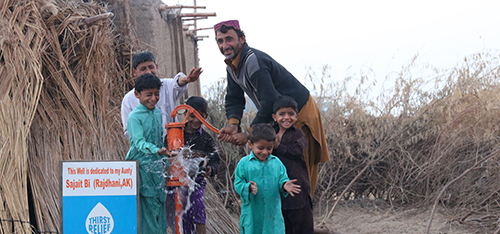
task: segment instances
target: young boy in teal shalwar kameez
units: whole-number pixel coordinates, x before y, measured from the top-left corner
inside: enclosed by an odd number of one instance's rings
[[[248,144],[252,151],[250,155],[243,157],[239,162],[236,169],[234,186],[241,199],[240,234],[285,234],[285,227],[281,209],[281,200],[280,193],[294,195],[300,193],[300,186],[293,183],[297,180],[289,180],[285,167],[276,156],[271,155],[276,137],[275,131],[271,125],[267,124],[256,124],[251,127]]]
[[[130,149],[125,160],[138,160],[139,164],[140,206],[139,217],[140,215],[140,234],[162,234],[166,233],[166,215],[165,202],[166,198],[165,187],[165,180],[163,176],[164,166],[163,155],[167,155],[168,151],[163,145],[162,138],[163,130],[161,113],[155,106],[159,99],[159,89],[161,85],[161,81],[154,75],[149,72],[138,77],[135,81],[135,96],[139,99],[140,105],[133,109],[129,116],[127,124],[127,129],[130,135]]]

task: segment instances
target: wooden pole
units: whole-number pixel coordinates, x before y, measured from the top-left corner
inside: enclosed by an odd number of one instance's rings
[[[103,20],[108,19],[114,16],[114,14],[110,12],[106,12],[108,13],[105,13],[97,15],[83,19],[84,23],[88,26],[91,26],[98,23],[99,21]]]
[[[174,47],[175,65],[176,66],[175,70],[176,72],[181,71],[185,68],[183,67],[181,68],[180,48],[180,45],[179,34],[183,32],[181,28],[178,28],[178,20],[177,18],[173,18],[172,21],[172,25],[173,31],[172,35]],[[182,32],[178,32],[178,31],[180,31]]]
[[[194,29],[197,29],[197,20],[194,20]],[[196,6],[197,4],[196,0],[193,0],[193,5]],[[197,14],[197,8],[194,8],[194,14],[198,15]],[[195,33],[196,36],[196,31],[194,31]]]
[[[196,32],[196,31],[194,31],[194,35],[193,37],[195,45],[194,56],[195,67],[199,67],[198,45],[197,42],[198,38]],[[194,95],[199,96],[201,96],[201,85],[199,80],[196,82],[195,83],[196,87],[195,88]],[[193,25],[194,23],[194,29],[196,30],[197,28],[197,20],[194,20]],[[194,1],[192,5],[197,6],[197,0],[192,0]],[[197,12],[197,8],[195,8],[194,11],[195,15]]]
[[[189,71],[186,65],[186,61],[184,39],[184,31],[182,30],[178,30],[178,35],[175,37],[179,37],[180,53],[180,62],[181,62],[180,66],[182,70],[178,70],[180,71],[184,70],[187,74]],[[182,21],[180,20],[176,20],[177,26],[177,28],[182,29]]]
[[[213,27],[207,27],[205,28],[196,28],[191,31],[207,30],[211,29],[212,31]]]

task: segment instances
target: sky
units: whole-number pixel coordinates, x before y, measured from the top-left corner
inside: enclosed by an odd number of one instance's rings
[[[298,1],[270,0],[196,0],[198,6],[206,6],[206,9],[198,9],[197,12],[215,12],[218,16],[198,21],[198,28],[211,27],[221,21],[238,19],[249,46],[266,52],[304,83],[308,66],[317,72],[325,65],[330,66],[331,79],[339,81],[348,76],[356,77],[370,69],[372,78],[382,80],[390,73],[399,71],[418,55],[417,63],[426,64],[445,69],[455,67],[466,56],[487,50],[491,50],[498,54],[500,50],[500,0],[417,0],[320,0]],[[198,42],[200,65],[204,71],[200,78],[202,90],[218,79],[226,76],[224,59],[215,42],[214,30],[197,31],[199,36],[206,35],[210,37]],[[168,5],[193,5],[193,0],[162,0]],[[193,9],[183,9],[182,13],[191,13]]]

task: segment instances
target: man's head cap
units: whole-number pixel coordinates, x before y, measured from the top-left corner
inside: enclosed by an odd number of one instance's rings
[[[227,20],[229,21],[224,21],[216,24],[214,25],[214,29],[215,33],[224,25],[229,27],[233,27],[235,29],[241,30],[240,29],[239,21],[237,20]]]

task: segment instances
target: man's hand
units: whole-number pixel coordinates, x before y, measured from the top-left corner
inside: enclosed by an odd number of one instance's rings
[[[248,136],[246,132],[240,132],[242,133],[237,133],[233,135],[232,136],[233,140],[234,139],[232,143],[236,145],[245,145],[248,141]]]
[[[297,179],[293,179],[286,182],[283,186],[284,190],[288,192],[292,197],[296,194],[300,193],[301,189],[300,190],[300,185],[298,185],[293,183],[297,181]]]
[[[237,133],[238,127],[237,125],[233,124],[231,126],[225,127],[221,129],[220,130],[217,136],[217,138],[221,141],[235,144],[235,140],[233,136],[233,135]]]
[[[232,124],[232,125],[222,128],[219,132],[217,138],[221,141],[234,144],[235,145],[243,145],[247,143],[248,139],[247,133],[246,132],[242,132],[238,133],[238,125]]]
[[[250,187],[249,185],[250,190],[254,196],[255,195],[256,195],[258,190],[257,185],[254,181],[250,181]]]
[[[187,84],[195,81],[198,80],[200,75],[203,71],[201,67],[197,68],[192,68],[188,76],[181,76],[178,80],[178,85],[182,87],[183,86],[184,86]]]
[[[212,172],[212,170],[211,166],[206,166],[205,177],[210,177]]]

